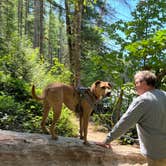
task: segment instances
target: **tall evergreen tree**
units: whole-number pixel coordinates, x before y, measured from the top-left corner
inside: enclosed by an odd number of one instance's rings
[[[18,0],[18,9],[17,14],[18,12],[18,32],[20,36],[21,37],[22,37],[23,29],[23,17],[24,11],[23,13],[24,8],[23,4],[23,0]]]
[[[73,4],[71,0],[65,0],[66,14],[66,23],[68,39],[69,52],[70,68],[71,72],[73,73],[73,77],[71,81],[71,83],[75,86],[79,86],[80,84],[80,66],[81,48],[81,34],[82,16],[84,4],[84,0],[76,0]]]

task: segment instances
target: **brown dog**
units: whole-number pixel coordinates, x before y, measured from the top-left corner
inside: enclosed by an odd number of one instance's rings
[[[87,135],[88,123],[90,115],[97,101],[102,98],[108,96],[110,96],[111,86],[110,82],[96,81],[97,82],[93,83],[90,89],[77,89],[71,86],[60,83],[54,83],[50,84],[45,88],[42,96],[37,96],[35,92],[35,88],[33,85],[32,90],[32,97],[38,100],[43,100],[44,106],[44,113],[43,113],[41,125],[42,129],[45,133],[49,133],[51,134],[53,139],[57,139],[57,135],[55,133],[55,127],[56,123],[59,118],[61,113],[62,106],[63,102],[69,109],[79,113],[80,117],[80,139],[83,139],[85,144],[87,144]],[[45,126],[49,111],[52,106],[53,108],[53,120],[51,126],[49,130]]]

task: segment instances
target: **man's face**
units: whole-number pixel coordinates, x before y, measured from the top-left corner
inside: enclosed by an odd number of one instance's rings
[[[146,93],[146,86],[147,86],[146,82],[141,75],[139,75],[135,77],[135,88],[138,95],[142,95],[145,91]]]

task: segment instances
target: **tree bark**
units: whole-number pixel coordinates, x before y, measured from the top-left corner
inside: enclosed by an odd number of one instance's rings
[[[28,19],[29,11],[29,0],[25,0],[25,35],[28,35],[29,33],[29,23]]]
[[[58,59],[61,64],[62,62],[62,29],[60,25],[59,29],[58,42],[58,47],[59,45],[58,50]],[[61,19],[62,15],[62,10],[63,9],[59,8],[59,19],[60,23],[62,23]]]
[[[43,0],[40,0],[40,24],[39,22],[40,26],[40,37],[39,41],[40,49],[40,55],[44,54],[43,53],[43,44],[44,34],[43,36],[44,32],[43,22],[44,18],[44,5]]]
[[[23,25],[23,0],[18,0],[18,32],[21,37],[22,37]]]
[[[34,41],[33,46],[34,48],[38,47],[39,48],[40,58],[42,58],[43,50],[43,38],[44,40],[43,33],[44,30],[43,25],[43,18],[44,12],[44,8],[43,4],[44,6],[43,0],[35,0],[34,3]]]
[[[66,10],[66,23],[68,39],[69,55],[70,65],[70,69],[73,74],[71,81],[71,85],[72,84],[75,86],[80,86],[80,67],[81,49],[81,25],[82,21],[83,3],[84,2],[83,0],[79,0],[75,1],[74,8],[74,12],[71,12],[71,8],[70,10],[71,5],[70,1],[66,0],[65,2]]]
[[[39,0],[35,0],[34,3],[34,34],[33,47],[35,48],[39,47],[40,43],[39,45],[39,33],[40,35],[39,28],[40,28],[39,25],[40,17],[40,13],[39,8],[40,10],[40,5]]]
[[[49,11],[50,9],[49,14],[49,24],[48,37],[48,54],[50,65],[53,66],[53,59],[52,50],[51,37],[51,18],[52,8],[52,4],[50,4],[50,8]]]

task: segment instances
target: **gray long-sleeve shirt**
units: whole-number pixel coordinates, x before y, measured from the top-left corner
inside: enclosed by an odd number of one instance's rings
[[[109,133],[104,143],[108,143],[115,139],[119,137],[124,133],[130,128],[134,126],[136,124],[138,136],[139,137],[141,153],[144,155],[154,159],[166,158],[166,92],[155,89],[155,90],[150,91],[146,92],[135,99],[133,101],[126,112],[117,123],[114,127]]]

